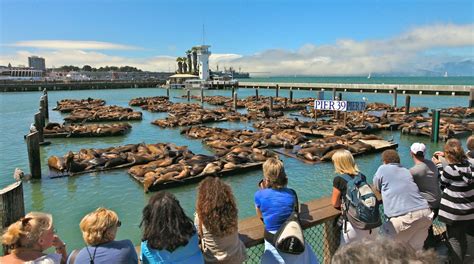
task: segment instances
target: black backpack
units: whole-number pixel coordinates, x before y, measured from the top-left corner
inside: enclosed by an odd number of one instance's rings
[[[265,240],[272,244],[276,249],[282,252],[291,254],[298,255],[304,252],[305,248],[305,244],[303,230],[300,223],[299,216],[299,206],[297,194],[294,190],[290,189],[294,193],[295,199],[292,213],[275,234],[270,233],[265,228],[264,236]]]
[[[342,210],[344,219],[349,221],[353,227],[363,230],[369,230],[378,227],[382,224],[379,208],[380,203],[378,201],[370,185],[366,181],[366,177],[360,173],[353,177],[346,174],[341,177],[347,182],[347,189],[345,197],[342,197],[343,203]]]

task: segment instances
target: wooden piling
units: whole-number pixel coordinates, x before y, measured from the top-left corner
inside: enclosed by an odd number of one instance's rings
[[[204,90],[205,89],[201,88],[200,93],[200,99],[202,105],[204,102]]]
[[[191,90],[187,89],[187,100],[189,103],[190,99],[190,91]]]
[[[275,93],[277,99],[279,96],[279,92],[280,88],[278,84],[276,86]]]
[[[339,93],[339,97],[338,95],[339,100],[343,100],[342,97],[342,93]]]
[[[235,92],[235,88],[233,85],[232,87],[231,98],[234,94]]]
[[[397,107],[397,99],[398,89],[396,86],[393,90],[393,106],[396,107]]]
[[[170,88],[168,88],[170,87],[166,88],[166,95],[168,98],[169,100],[170,98]]]
[[[273,97],[270,96],[269,101],[270,99],[269,106],[269,111],[272,112],[273,112]]]
[[[34,125],[38,133],[39,143],[44,142],[43,129],[41,122],[42,114],[39,112],[37,112],[34,116]]]
[[[237,92],[234,92],[233,95],[233,108],[235,112],[237,109]]]
[[[288,104],[288,98],[285,97],[284,100],[284,107],[287,108]]]
[[[332,91],[332,100],[336,100],[336,88],[333,88]]]
[[[256,101],[260,100],[259,99],[259,92],[258,88],[255,89],[255,93]]]
[[[32,132],[34,133],[29,133],[26,138],[27,147],[30,171],[31,174],[33,179],[40,179],[41,177],[41,163],[40,159],[39,138],[39,132]]]
[[[25,215],[25,211],[22,181],[18,181],[0,190],[0,218],[1,226],[2,230],[6,228],[10,225],[18,220]],[[9,254],[9,248],[3,246],[4,255]]]
[[[49,120],[49,109],[48,94],[46,88],[43,90],[44,100],[45,114],[45,118]]]
[[[472,88],[470,89],[469,102],[469,106],[470,108],[474,107],[474,88]]]
[[[290,88],[289,95],[289,101],[291,105],[293,101],[293,93],[292,88]]]
[[[405,99],[405,115],[408,115],[410,112],[410,104],[411,98],[408,94]]]
[[[440,116],[440,110],[438,109],[432,109],[432,118],[431,137],[431,141],[437,143],[439,140],[439,134]]]

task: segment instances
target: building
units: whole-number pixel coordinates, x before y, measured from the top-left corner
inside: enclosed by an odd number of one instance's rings
[[[0,80],[33,80],[38,81],[43,79],[43,77],[44,71],[31,68],[21,67],[10,67],[0,66]]]
[[[30,68],[33,68],[37,70],[46,70],[45,63],[45,59],[41,57],[35,56],[30,56],[32,57],[28,57],[28,63]]]
[[[206,81],[210,79],[209,68],[209,55],[210,57],[211,53],[209,50],[210,46],[208,45],[200,45],[202,46],[198,46],[194,47],[197,51],[199,67],[199,79]]]

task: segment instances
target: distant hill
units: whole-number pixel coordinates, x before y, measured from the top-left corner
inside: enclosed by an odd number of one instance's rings
[[[439,72],[443,74],[443,76],[446,71],[449,77],[450,76],[474,76],[474,61],[472,60],[464,60],[466,61],[456,62],[450,62],[444,63],[435,67],[434,67],[433,71]]]

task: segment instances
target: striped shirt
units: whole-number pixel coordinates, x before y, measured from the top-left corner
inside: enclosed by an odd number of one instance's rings
[[[442,164],[437,164],[438,169],[439,169],[441,185],[444,188],[439,209],[439,220],[450,225],[460,222],[474,221],[474,180],[473,175],[474,173],[471,169],[470,165],[467,161],[465,164],[451,164],[443,166]]]

